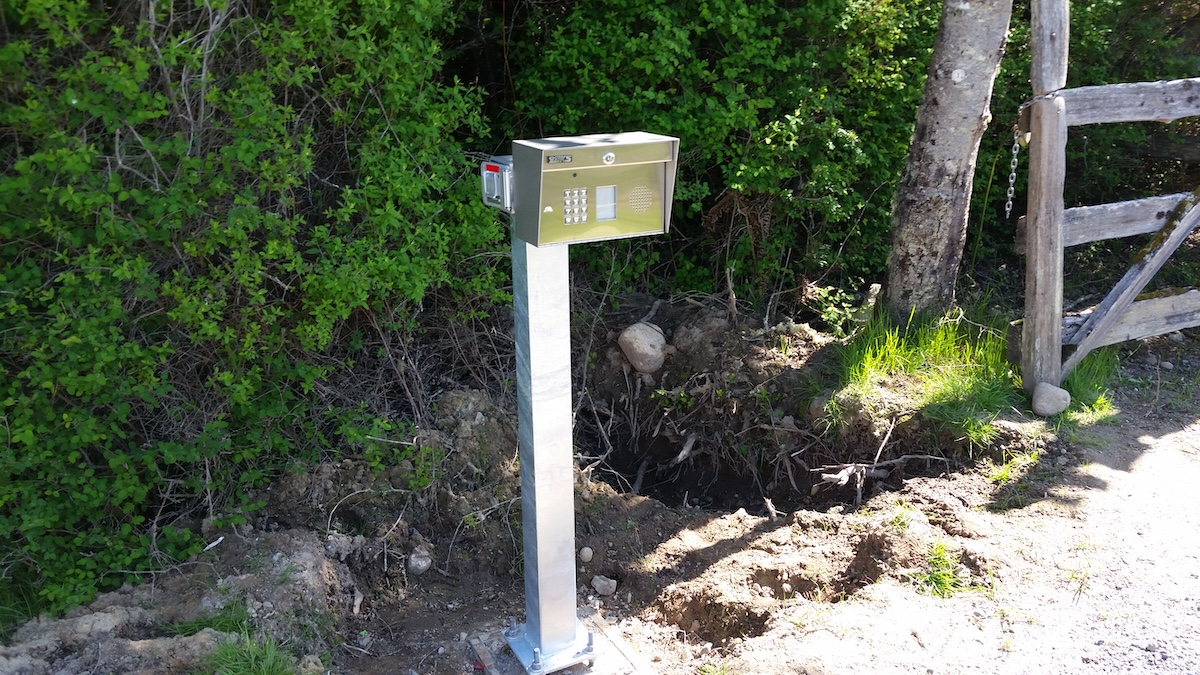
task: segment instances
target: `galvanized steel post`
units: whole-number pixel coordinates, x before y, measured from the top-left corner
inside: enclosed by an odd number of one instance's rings
[[[567,245],[538,247],[514,237],[512,249],[516,332],[519,461],[521,477],[526,623],[518,626],[512,621],[504,636],[529,673],[547,673],[590,660],[592,652],[585,632],[576,617],[572,406],[570,360],[570,301]]]

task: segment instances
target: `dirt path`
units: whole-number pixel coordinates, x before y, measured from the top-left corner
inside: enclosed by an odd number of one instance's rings
[[[974,540],[975,548],[991,553],[1001,576],[991,597],[978,593],[960,594],[945,600],[913,593],[912,587],[889,579],[867,588],[845,602],[823,608],[806,603],[775,619],[775,629],[739,647],[736,654],[722,664],[731,673],[1200,673],[1200,511],[1194,499],[1200,481],[1200,424],[1180,415],[1148,420],[1141,409],[1121,414],[1117,425],[1094,428],[1073,448],[1072,463],[1042,501],[1002,514],[985,514],[987,535]],[[685,665],[673,672],[691,672]]]
[[[899,492],[879,495],[851,513],[797,513],[776,521],[743,513],[716,516],[624,503],[609,520],[622,524],[635,515],[639,549],[618,526],[591,537],[582,533],[583,544],[601,542],[617,560],[603,568],[581,567],[581,580],[598,570],[622,581],[616,598],[602,599],[608,618],[654,671],[667,674],[1004,673],[1200,673],[1200,511],[1194,500],[1200,480],[1200,424],[1193,413],[1165,411],[1142,401],[1128,400],[1115,420],[1073,432],[1069,441],[1053,443],[1027,477],[1027,505],[996,511],[1003,496],[978,472],[909,481]],[[933,542],[941,542],[964,557],[977,589],[944,599],[918,592],[910,578]],[[521,673],[500,645],[497,673]],[[593,673],[629,672],[618,663],[600,664]],[[1195,409],[1190,399],[1175,408]],[[581,593],[581,604],[598,598]]]

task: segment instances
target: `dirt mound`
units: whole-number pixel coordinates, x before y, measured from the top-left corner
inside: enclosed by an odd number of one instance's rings
[[[898,377],[867,392],[830,390],[839,375],[832,371],[837,341],[789,318],[772,324],[714,301],[648,302],[635,298],[598,318],[589,344],[603,346],[588,355],[594,361],[576,424],[577,441],[597,452],[585,460],[619,490],[647,494],[669,503],[731,511],[767,499],[786,510],[861,500],[883,490],[895,490],[911,476],[936,475],[962,467],[987,448],[972,447],[962,434],[925,419],[918,408],[915,384]],[[660,329],[667,342],[665,365],[654,373],[638,372],[623,355],[615,339],[627,326],[648,321]],[[877,462],[883,464],[858,480],[830,482],[823,474],[823,468]],[[995,446],[1023,442],[1023,432],[997,424]]]
[[[287,642],[304,672],[325,672],[340,650],[370,654],[387,645],[376,625],[341,635],[347,625],[375,616],[379,608],[404,607],[432,577],[450,581],[465,575],[477,584],[500,578],[509,584],[519,569],[518,541],[511,521],[515,507],[515,421],[480,392],[462,391],[445,395],[438,408],[438,426],[404,443],[411,457],[386,468],[352,460],[317,465],[311,471],[281,477],[260,496],[266,505],[246,523],[218,530],[205,523],[204,534],[212,543],[206,551],[184,564],[152,576],[144,585],[101,595],[92,603],[61,618],[31,621],[16,632],[9,647],[0,647],[0,673],[24,675],[90,673],[191,673],[221,641],[243,639],[242,633]],[[227,633],[204,624],[235,626]],[[425,612],[429,606],[423,597],[415,602]]]
[[[315,532],[299,530],[263,532],[247,527],[220,535],[218,543],[186,565],[159,575],[146,584],[100,595],[90,605],[74,610],[61,619],[40,619],[29,622],[15,633],[10,647],[0,647],[0,673],[28,675],[62,675],[102,673],[190,673],[222,641],[240,637],[199,625],[234,609],[245,616],[247,626],[264,635],[286,636],[298,653],[316,655],[329,650],[329,630],[339,613],[351,612],[356,584],[348,569],[326,555],[323,542]],[[190,622],[195,630],[192,635],[179,635]]]

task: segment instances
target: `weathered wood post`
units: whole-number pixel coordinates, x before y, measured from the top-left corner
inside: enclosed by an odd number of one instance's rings
[[[1030,108],[1029,181],[1027,210],[1026,265],[1026,305],[1021,354],[1023,387],[1030,393],[1039,381],[1060,385],[1062,370],[1062,329],[1063,229],[1065,162],[1067,123],[1064,98],[1053,94],[1066,86],[1069,33],[1069,0],[1032,0],[1032,55],[1031,78],[1034,100]]]

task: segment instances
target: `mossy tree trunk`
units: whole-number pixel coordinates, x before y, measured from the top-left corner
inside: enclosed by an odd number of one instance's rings
[[[904,318],[914,311],[921,315],[941,313],[953,304],[956,278],[963,253],[976,160],[981,137],[990,120],[989,103],[1006,41],[1013,0],[945,0],[906,168],[896,193],[892,217],[892,247],[889,255],[886,304],[893,317]]]

